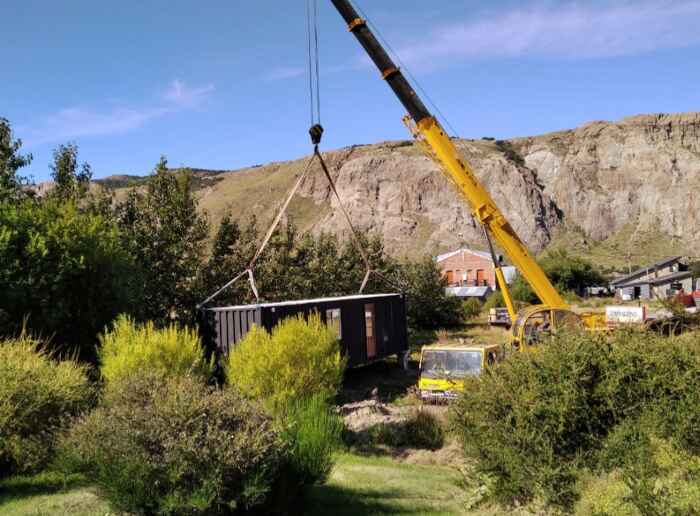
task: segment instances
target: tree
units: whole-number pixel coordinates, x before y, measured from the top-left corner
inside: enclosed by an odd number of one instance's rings
[[[242,229],[237,221],[227,213],[222,219],[214,240],[210,257],[202,268],[200,276],[201,291],[203,296],[208,296],[214,293],[240,273],[244,271],[254,254],[257,241],[257,231],[255,219]],[[248,298],[248,289],[246,280],[242,279],[231,285],[216,298],[216,303],[231,305],[245,302]]]
[[[85,162],[79,167],[78,162],[78,146],[72,142],[67,144],[61,145],[53,151],[53,162],[50,166],[52,173],[52,177],[55,184],[53,194],[57,197],[64,200],[69,199],[74,199],[82,197],[88,192],[90,183],[92,176],[92,171],[90,165]]]
[[[463,313],[461,301],[458,297],[448,295],[445,290],[447,282],[435,261],[430,256],[401,264],[397,274],[398,281],[404,286],[407,297],[407,315],[409,325],[414,328],[429,329],[435,329],[459,325],[463,322]]]
[[[145,192],[134,189],[117,208],[117,216],[127,247],[132,249],[137,261],[143,267],[144,295],[140,316],[164,324],[173,321],[192,323],[195,319],[195,306],[202,294],[199,288],[200,268],[204,260],[205,245],[208,235],[208,223],[206,217],[198,212],[192,186],[192,172],[186,169],[173,172],[168,170],[166,157],[162,157],[147,182]]]
[[[14,139],[9,121],[7,119],[0,117],[0,201],[11,199],[15,199],[22,196],[22,186],[27,183],[27,179],[17,173],[19,170],[29,165],[33,159],[31,154],[22,155],[18,153],[23,143],[20,139]]]
[[[604,283],[605,279],[599,271],[595,268],[591,262],[582,258],[569,255],[566,250],[555,250],[547,253],[540,261],[542,267],[549,278],[556,286],[561,291],[571,291],[581,294],[586,287],[598,285]]]
[[[75,202],[48,199],[40,203],[29,201],[4,206],[0,213],[0,334],[12,336],[21,332],[24,325],[32,333],[49,340],[54,348],[77,353],[81,359],[93,360],[97,336],[117,314],[130,311],[138,302],[140,284],[137,267],[131,255],[123,246],[117,226],[110,220],[99,215],[80,211]]]

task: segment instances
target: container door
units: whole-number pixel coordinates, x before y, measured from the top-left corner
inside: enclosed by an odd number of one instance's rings
[[[373,303],[369,304],[365,304],[364,311],[365,309],[365,323],[366,349],[367,359],[371,359],[377,356],[375,321],[375,307]]]

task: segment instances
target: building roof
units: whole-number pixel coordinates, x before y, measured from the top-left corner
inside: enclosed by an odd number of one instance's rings
[[[445,290],[447,294],[452,295],[459,297],[484,297],[490,291],[490,287],[486,286],[480,286],[476,287],[472,286],[473,287],[447,287]]]
[[[221,307],[208,308],[207,310],[216,311],[242,309],[252,309],[274,307],[289,306],[307,304],[315,304],[338,301],[365,299],[384,298],[389,297],[400,296],[403,294],[393,293],[387,293],[383,294],[363,294],[333,297],[307,299],[288,301],[269,303],[263,303],[244,305],[240,305]]]
[[[673,257],[669,257],[644,267],[638,269],[629,274],[616,279],[611,282],[611,285],[615,287],[620,287],[627,283],[632,281],[636,278],[656,269],[675,263],[681,260],[682,256],[675,256]]]
[[[439,255],[434,259],[438,263],[446,259],[461,253],[464,252],[472,254],[488,260],[492,262],[492,259],[490,253],[481,251],[474,250],[467,248],[461,248],[454,251]]]
[[[692,277],[692,271],[681,271],[657,278],[655,278],[646,280],[634,281],[627,283],[614,285],[615,288],[626,288],[644,285],[648,285],[657,286]]]

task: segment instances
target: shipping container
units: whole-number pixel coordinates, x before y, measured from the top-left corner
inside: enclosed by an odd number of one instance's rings
[[[347,357],[349,368],[394,355],[404,360],[408,349],[405,299],[402,294],[372,294],[335,297],[223,307],[205,308],[200,311],[201,330],[205,343],[209,349],[225,355],[241,340],[255,324],[270,331],[284,318],[301,314],[307,316],[316,312],[325,323],[334,328],[337,332],[342,353]]]

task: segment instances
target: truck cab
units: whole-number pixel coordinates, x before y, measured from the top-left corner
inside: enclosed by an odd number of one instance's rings
[[[426,345],[421,351],[419,388],[421,399],[428,402],[448,401],[456,398],[464,389],[464,378],[471,376],[478,376],[488,367],[501,360],[503,356],[502,345],[496,344],[457,343]]]

